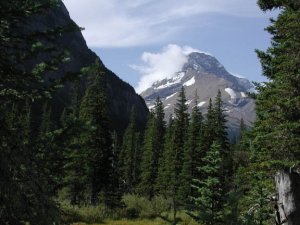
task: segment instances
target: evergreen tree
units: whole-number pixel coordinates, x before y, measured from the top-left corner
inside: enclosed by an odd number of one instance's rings
[[[174,140],[173,138],[174,143],[175,161],[174,163],[176,172],[176,176],[178,176],[182,169],[184,151],[184,147],[187,139],[187,132],[189,123],[189,119],[188,108],[186,102],[185,91],[183,86],[179,94],[177,102],[175,105],[174,114],[175,112],[174,127]]]
[[[171,189],[169,188],[171,183],[173,171],[174,166],[173,165],[174,159],[173,148],[174,128],[174,122],[171,113],[169,120],[164,140],[164,148],[162,153],[162,157],[159,160],[158,175],[156,185],[156,189],[158,193],[166,197],[169,197],[172,193]]]
[[[257,84],[256,107],[257,119],[251,132],[242,141],[242,147],[246,149],[250,156],[250,162],[239,168],[237,178],[244,194],[240,201],[240,206],[242,213],[246,213],[260,198],[259,205],[259,210],[254,210],[258,213],[252,216],[252,219],[258,221],[253,224],[269,224],[268,218],[265,216],[269,206],[266,202],[266,196],[274,191],[274,186],[271,178],[278,169],[292,164],[299,159],[300,153],[300,137],[299,139],[300,130],[299,83],[300,85],[299,72],[299,59],[298,55],[300,48],[299,31],[300,25],[298,21],[300,14],[300,6],[299,1],[287,0],[288,1],[263,0],[259,0],[258,4],[263,11],[279,9],[280,13],[276,19],[271,19],[271,25],[266,29],[272,36],[271,46],[265,52],[256,50],[261,62],[263,75],[269,80],[262,84]],[[256,179],[258,173],[263,178],[258,180]]]
[[[203,140],[201,144],[203,146],[201,146],[204,150],[208,150],[212,144],[215,139],[215,115],[213,107],[212,101],[213,100],[209,99],[209,103],[208,105],[206,117],[203,126]]]
[[[63,187],[63,168],[65,163],[63,143],[64,143],[64,136],[61,129],[56,127],[53,122],[52,115],[52,111],[49,105],[48,101],[46,101],[43,107],[43,109],[38,137],[34,140],[38,143],[34,148],[36,152],[37,168],[42,171],[44,176],[48,178],[47,181],[47,189],[55,195],[59,189]]]
[[[0,92],[0,121],[1,125],[0,130],[0,175],[1,179],[0,184],[0,224],[23,224],[25,220],[31,224],[52,224],[58,221],[58,210],[52,198],[52,194],[47,187],[47,183],[48,177],[42,173],[43,169],[37,167],[36,151],[39,147],[34,141],[27,136],[31,133],[29,122],[31,115],[28,110],[23,114],[27,103],[30,108],[32,102],[43,97],[50,97],[52,91],[58,88],[59,80],[49,81],[46,86],[43,77],[46,72],[56,69],[65,59],[64,49],[57,45],[53,45],[53,41],[69,28],[69,24],[64,27],[58,27],[52,30],[46,29],[41,31],[35,30],[29,31],[23,28],[28,27],[28,23],[31,19],[30,17],[46,12],[52,7],[57,7],[57,1],[41,0],[37,1],[29,0],[25,2],[20,0],[14,0],[12,1],[1,1],[0,6],[1,23],[0,24],[0,74],[1,79]],[[13,105],[17,107],[16,116],[14,121],[10,126],[6,111]],[[49,60],[41,61],[36,61],[37,56],[46,53],[53,56]],[[46,36],[47,43],[42,43]],[[31,66],[32,62],[37,63]],[[75,24],[71,25],[75,28]],[[26,118],[22,117],[26,114]]]
[[[85,121],[75,116],[74,112],[69,112],[71,114],[63,115],[62,122],[63,126],[62,126],[64,137],[64,144],[63,142],[65,163],[64,168],[64,185],[67,189],[71,204],[75,204],[80,205],[87,202],[85,196],[88,190],[90,181],[89,176],[89,155],[85,145],[85,139],[88,135],[90,131],[90,126],[86,125]]]
[[[49,105],[48,101],[46,101],[43,106],[42,112],[41,121],[39,132],[40,132],[40,136],[43,136],[43,134],[52,131],[54,129],[51,117],[52,111],[50,106]]]
[[[98,198],[100,194],[104,193],[104,201],[108,200],[109,196],[105,194],[110,186],[112,172],[113,174],[112,161],[112,139],[108,114],[108,104],[106,94],[106,83],[105,76],[100,66],[99,61],[96,61],[95,65],[90,69],[93,74],[93,77],[87,89],[81,104],[80,112],[80,116],[91,128],[91,130],[84,140],[87,149],[89,161],[89,173],[91,189],[91,203],[95,204],[100,201]]]
[[[175,105],[174,114],[175,112],[174,126],[173,149],[174,159],[173,164],[174,170],[172,174],[173,183],[173,187],[171,187],[173,190],[172,197],[173,201],[174,221],[176,224],[176,214],[178,209],[182,203],[180,194],[179,190],[183,182],[178,178],[180,178],[180,174],[182,170],[184,155],[184,149],[187,138],[187,134],[189,122],[189,115],[187,111],[188,109],[186,102],[185,91],[183,86],[178,97],[177,103]]]
[[[164,115],[163,104],[158,96],[153,110],[150,114],[148,121],[147,128],[145,134],[143,150],[143,154],[141,166],[141,181],[139,185],[140,192],[144,195],[151,199],[155,193],[155,184],[157,179],[158,169],[158,163],[163,151],[163,145],[164,141],[165,129]]]
[[[240,121],[239,134],[238,141],[242,140],[247,130],[247,128],[243,118],[242,117]]]
[[[180,177],[181,182],[182,182],[180,190],[180,195],[186,207],[189,207],[190,203],[189,197],[194,196],[194,190],[191,186],[192,180],[199,177],[199,175],[196,168],[200,166],[202,161],[201,160],[205,153],[201,147],[202,133],[202,127],[203,117],[198,106],[197,95],[195,98],[195,105],[192,110],[191,119],[188,131],[188,136],[187,141],[185,145],[185,150],[184,154],[183,167]]]
[[[240,124],[239,135],[237,139],[237,143],[233,146],[234,151],[233,154],[233,168],[234,174],[240,166],[245,166],[249,164],[250,159],[249,148],[250,132],[248,132],[245,124],[243,118],[241,118]]]
[[[126,192],[132,192],[138,182],[139,174],[139,167],[141,155],[140,133],[137,131],[136,122],[136,110],[134,106],[131,111],[130,121],[124,135],[123,140],[122,147],[119,158],[119,167],[121,172],[121,176],[122,182]]]
[[[86,197],[90,186],[89,165],[89,155],[85,143],[86,138],[91,130],[91,126],[82,118],[80,116],[80,105],[82,100],[83,94],[81,93],[79,79],[76,79],[70,89],[70,97],[71,101],[70,106],[64,109],[60,120],[60,124],[64,138],[62,143],[64,150],[63,152],[65,160],[64,171],[64,186],[67,191],[67,196],[69,199],[71,204],[76,205],[88,204],[88,200]]]
[[[268,78],[268,82],[263,85],[258,85],[258,93],[256,101],[257,120],[254,127],[255,136],[254,143],[257,147],[257,160],[268,160],[272,159],[281,160],[297,160],[300,156],[300,122],[300,113],[299,98],[300,94],[299,63],[299,59],[298,54],[300,49],[299,30],[300,26],[298,20],[300,13],[300,6],[298,1],[289,0],[285,1],[273,1],[259,0],[258,3],[263,11],[272,10],[277,8],[281,9],[280,13],[276,20],[272,19],[272,24],[266,29],[272,36],[272,44],[266,52],[256,50],[261,62],[264,76]]]
[[[190,215],[202,224],[213,225],[223,224],[223,194],[221,178],[220,174],[222,174],[222,169],[221,146],[217,142],[213,142],[210,149],[207,151],[206,155],[203,159],[203,165],[197,168],[202,176],[201,179],[194,179],[194,183],[193,187],[197,193],[198,196],[193,198],[194,202],[194,209],[198,213]]]
[[[229,191],[231,182],[232,174],[233,173],[232,168],[232,154],[230,150],[228,139],[227,129],[226,124],[227,120],[226,120],[223,107],[223,103],[220,90],[219,90],[217,95],[215,99],[213,111],[214,111],[214,136],[215,134],[214,141],[216,142],[220,145],[221,151],[220,153],[222,158],[222,180],[221,180],[224,192],[224,195]]]
[[[229,145],[227,135],[228,137],[226,123],[227,121],[225,117],[222,98],[220,90],[218,90],[218,92],[214,102],[213,113],[214,111],[214,124],[215,122],[214,129],[215,136],[214,140],[218,142],[221,146],[222,150],[222,156],[223,154],[225,158],[228,157],[229,153]]]
[[[175,105],[175,117],[173,122],[169,126],[169,130],[166,139],[165,147],[159,173],[159,182],[160,188],[165,188],[165,190],[161,190],[164,194],[172,199],[173,209],[173,214],[174,224],[178,223],[176,218],[177,212],[182,204],[182,199],[179,192],[182,183],[180,179],[180,175],[182,170],[184,155],[184,148],[186,141],[187,137],[187,133],[189,121],[189,115],[187,111],[185,92],[184,87],[182,87],[176,104]]]

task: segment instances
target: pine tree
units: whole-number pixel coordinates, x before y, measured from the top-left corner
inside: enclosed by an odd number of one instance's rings
[[[188,137],[187,141],[185,145],[185,150],[184,154],[183,167],[180,177],[182,184],[180,190],[180,195],[186,207],[189,207],[190,203],[190,197],[194,195],[194,190],[191,186],[192,180],[199,176],[196,168],[200,166],[202,158],[205,153],[201,147],[202,133],[202,127],[203,117],[198,106],[197,95],[196,95],[194,100],[195,104],[192,111],[190,124],[188,131]]]
[[[122,147],[119,158],[119,165],[121,176],[122,182],[126,193],[127,192],[132,192],[136,186],[138,182],[139,174],[139,167],[141,155],[141,138],[136,125],[136,110],[134,106],[131,111],[130,121],[123,137]]]
[[[198,196],[193,198],[194,202],[194,210],[197,210],[196,214],[191,214],[192,217],[202,224],[213,225],[223,224],[223,199],[222,201],[223,195],[222,184],[220,174],[222,174],[222,169],[221,146],[217,142],[213,142],[210,149],[207,151],[206,155],[203,159],[203,165],[197,168],[202,176],[201,179],[194,179],[194,183],[193,187],[197,193]]]
[[[52,198],[52,194],[47,187],[47,183],[48,177],[42,173],[43,169],[37,167],[36,149],[40,146],[27,136],[31,133],[29,121],[31,116],[26,109],[27,119],[22,116],[24,112],[24,106],[43,97],[49,97],[60,84],[58,80],[49,81],[46,86],[43,75],[48,71],[54,70],[65,61],[64,49],[52,43],[64,32],[69,25],[51,30],[47,29],[41,31],[35,30],[31,32],[25,29],[31,20],[30,17],[47,12],[50,8],[58,6],[56,1],[41,0],[37,1],[29,0],[25,2],[20,0],[14,0],[12,1],[1,1],[0,6],[1,23],[0,26],[0,75],[1,79],[0,92],[0,121],[1,125],[0,130],[0,174],[1,178],[0,187],[0,224],[21,224],[25,221],[31,224],[52,224],[58,221],[58,210]],[[9,124],[9,118],[6,117],[6,112],[13,104],[18,108],[15,121],[11,127]],[[38,55],[43,55],[41,54],[46,53],[53,56],[49,60],[41,61],[36,61]],[[42,43],[46,36],[48,43]],[[33,62],[37,63],[30,66]],[[75,24],[71,25],[75,28]]]
[[[46,101],[43,107],[43,111],[42,113],[39,134],[35,141],[39,144],[33,148],[36,150],[37,168],[41,168],[39,170],[43,172],[43,175],[48,178],[47,182],[48,190],[52,192],[54,196],[61,187],[62,187],[63,183],[63,169],[65,162],[64,156],[63,149],[64,136],[61,129],[56,127],[53,122],[52,115],[52,111],[49,105],[48,101]]]
[[[266,216],[266,212],[271,209],[265,198],[274,191],[274,185],[271,178],[278,169],[292,164],[299,159],[300,153],[300,140],[299,136],[300,132],[300,124],[299,89],[300,85],[299,72],[299,57],[300,43],[299,36],[300,25],[298,21],[300,14],[300,6],[299,1],[287,0],[288,1],[259,0],[258,4],[263,11],[278,9],[281,11],[276,19],[271,19],[271,24],[266,30],[271,34],[272,38],[271,46],[265,52],[256,50],[261,62],[263,75],[269,80],[262,84],[257,84],[256,107],[257,119],[251,132],[243,138],[241,147],[248,152],[250,160],[239,168],[237,179],[244,194],[240,200],[241,210],[244,214],[251,208],[259,202],[259,209],[257,209],[252,217],[254,224],[270,224],[270,220]],[[263,179],[256,179],[259,175]]]
[[[173,138],[174,144],[175,160],[176,176],[178,176],[182,169],[184,151],[184,147],[187,139],[187,132],[189,123],[189,119],[188,108],[186,102],[185,91],[183,86],[179,94],[177,102],[175,105],[174,114],[175,112],[174,127],[174,140]]]
[[[84,196],[87,193],[89,185],[89,158],[88,152],[85,145],[85,139],[88,135],[90,131],[90,126],[86,125],[85,121],[75,116],[74,112],[70,112],[70,114],[62,115],[62,126],[64,137],[64,144],[63,142],[65,163],[64,168],[64,185],[67,189],[69,198],[72,205],[73,204],[80,205],[87,202]]]
[[[172,199],[173,209],[173,220],[175,225],[177,222],[177,217],[176,219],[177,212],[182,204],[181,197],[179,192],[182,182],[180,179],[180,174],[182,170],[184,155],[184,148],[186,141],[187,137],[187,133],[189,122],[189,115],[187,111],[185,92],[184,87],[182,87],[176,104],[175,105],[175,117],[173,122],[169,126],[169,130],[166,139],[165,147],[163,156],[160,167],[159,178],[160,188],[167,188],[161,192],[163,193]]]
[[[106,83],[105,76],[100,67],[99,61],[96,61],[95,65],[90,69],[93,74],[93,78],[87,89],[81,104],[80,112],[80,116],[91,128],[91,130],[84,140],[87,148],[89,161],[89,173],[91,189],[91,203],[95,204],[99,201],[98,196],[103,193],[105,202],[109,196],[104,194],[110,185],[111,179],[111,174],[113,173],[112,166],[112,139],[110,127],[110,121],[108,115],[108,104],[106,94]]]
[[[208,150],[212,144],[215,139],[215,115],[213,107],[212,101],[213,100],[209,99],[209,103],[208,105],[206,117],[203,126],[203,140],[201,144],[202,145],[201,148],[205,150]]]
[[[258,93],[256,103],[257,119],[253,130],[256,134],[253,145],[257,146],[257,161],[274,159],[279,160],[297,160],[300,156],[300,122],[300,113],[299,98],[300,94],[299,63],[299,54],[300,47],[298,19],[300,15],[300,6],[298,1],[286,0],[288,1],[271,1],[261,0],[257,2],[263,11],[272,10],[277,8],[281,9],[280,13],[277,19],[271,19],[271,25],[266,29],[272,36],[272,44],[266,52],[256,50],[261,62],[264,76],[268,78],[268,82],[263,85],[258,85]]]
[[[214,102],[214,107],[213,109],[214,113],[215,127],[214,125],[215,141],[216,141],[219,143],[220,143],[223,153],[222,153],[226,158],[226,154],[228,157],[229,151],[229,145],[227,136],[228,136],[227,132],[227,128],[226,124],[227,120],[226,120],[223,107],[223,103],[221,93],[219,89],[218,92]]]
[[[172,196],[173,200],[174,222],[176,223],[176,214],[178,209],[182,204],[180,195],[179,190],[183,182],[178,178],[180,178],[180,174],[182,170],[184,155],[184,149],[186,142],[187,138],[187,134],[189,122],[189,115],[187,111],[188,109],[186,102],[185,91],[183,86],[178,97],[177,103],[175,105],[174,114],[175,112],[174,127],[174,134],[173,143],[174,159],[173,164],[174,170],[172,174],[172,179],[174,180],[173,184],[173,192]]]
[[[213,111],[214,111],[214,141],[220,144],[221,152],[220,152],[222,159],[222,184],[224,192],[224,195],[230,189],[230,185],[233,172],[232,169],[232,154],[230,150],[228,139],[227,128],[226,124],[227,120],[226,120],[223,107],[223,103],[220,90],[219,90],[217,95],[215,99]]]
[[[234,150],[233,155],[233,169],[234,173],[236,172],[239,167],[243,167],[249,164],[250,160],[249,147],[249,141],[252,137],[250,138],[251,133],[250,132],[252,131],[248,131],[245,123],[242,117],[240,121],[239,135],[237,138],[237,142],[233,147]]]
[[[63,141],[62,145],[64,150],[63,151],[65,161],[64,168],[64,187],[67,191],[67,196],[69,199],[71,204],[76,205],[88,204],[88,200],[86,198],[87,193],[90,186],[89,183],[89,157],[87,149],[86,150],[85,140],[91,130],[90,125],[86,124],[86,121],[82,118],[80,118],[80,106],[83,96],[80,89],[80,81],[78,78],[70,88],[70,96],[71,102],[69,106],[63,110],[60,120],[60,126],[62,130],[63,137]]]
[[[174,165],[173,167],[174,157],[173,147],[174,141],[173,142],[174,134],[174,122],[172,114],[171,113],[169,120],[164,140],[164,150],[163,148],[162,156],[159,160],[158,175],[156,183],[156,187],[157,193],[158,193],[166,197],[167,197],[171,196],[172,192],[170,188]]]
[[[41,136],[43,136],[43,134],[52,131],[54,129],[51,117],[52,111],[48,101],[46,101],[43,106],[41,120],[40,128],[39,131]]]
[[[242,140],[247,130],[247,128],[243,118],[242,117],[240,121],[239,134],[238,141]]]
[[[148,120],[147,127],[145,134],[143,149],[143,155],[141,165],[141,181],[139,185],[140,192],[144,195],[151,199],[155,193],[155,184],[157,179],[158,173],[158,163],[163,151],[163,145],[164,141],[165,129],[164,114],[163,105],[161,101],[158,96],[153,111],[151,112]]]

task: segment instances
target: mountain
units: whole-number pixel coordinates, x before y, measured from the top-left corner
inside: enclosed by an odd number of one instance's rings
[[[212,56],[204,53],[193,52],[188,55],[188,61],[183,65],[182,69],[168,78],[154,82],[152,86],[141,93],[141,95],[145,100],[149,109],[153,107],[156,98],[159,95],[165,107],[166,119],[173,113],[178,94],[178,93],[183,85],[185,87],[187,102],[190,112],[194,104],[195,94],[197,91],[198,99],[198,106],[205,115],[210,97],[213,101],[217,93],[219,89],[222,95],[222,99],[224,102],[224,107],[228,122],[229,133],[232,138],[237,134],[241,118],[245,120],[246,125],[251,126],[256,117],[255,110],[255,101],[249,97],[246,93],[253,90],[253,86],[247,79],[234,76],[228,72],[218,60]]]
[[[148,113],[148,109],[142,97],[137,94],[132,86],[122,80],[105,66],[97,55],[88,48],[80,30],[81,29],[72,29],[62,33],[61,37],[55,40],[55,45],[62,49],[68,51],[70,60],[61,66],[58,71],[52,72],[46,75],[45,79],[56,78],[61,78],[65,76],[68,76],[63,88],[57,92],[52,101],[52,107],[55,112],[56,117],[59,117],[64,107],[68,106],[70,99],[69,92],[77,73],[78,75],[81,69],[94,63],[98,58],[107,78],[108,84],[107,82],[108,97],[110,104],[110,110],[111,120],[113,124],[113,128],[121,132],[126,128],[130,115],[131,109],[134,105],[138,112],[137,117],[137,122],[141,128],[145,125]],[[77,26],[71,18],[67,9],[61,0],[60,0],[58,5],[41,15],[38,15],[30,18],[24,30],[29,33],[33,33],[39,31],[49,30],[70,25]],[[80,80],[81,91],[84,93],[89,76],[85,76]],[[48,56],[41,56],[35,60],[34,64],[42,60]]]

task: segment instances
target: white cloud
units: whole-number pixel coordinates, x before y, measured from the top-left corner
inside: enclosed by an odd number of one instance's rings
[[[254,0],[187,0],[183,1],[179,0],[166,0],[162,1],[152,0],[88,0],[82,1],[68,0],[64,0],[71,16],[78,25],[85,28],[83,32],[89,46],[94,47],[122,47],[137,46],[156,43],[160,43],[190,27],[193,21],[197,21],[197,25],[201,26],[208,24],[199,16],[209,13],[225,14],[244,17],[257,17],[263,15],[258,8]]]
[[[175,72],[181,71],[182,66],[186,63],[188,59],[187,55],[193,52],[200,52],[200,51],[191,47],[187,46],[182,47],[174,44],[170,44],[163,48],[160,52],[156,53],[144,52],[141,58],[143,62],[143,65],[130,65],[130,67],[137,71],[141,74],[141,78],[136,88],[137,93],[140,93],[152,85],[155,81],[164,79],[173,76]]]

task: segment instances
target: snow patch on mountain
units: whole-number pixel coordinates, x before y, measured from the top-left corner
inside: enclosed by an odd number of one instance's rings
[[[154,105],[149,105],[148,108],[150,110],[156,106]]]
[[[194,84],[195,82],[195,77],[193,77],[189,80],[187,81],[182,85],[186,86],[190,86]]]
[[[154,87],[154,89],[163,89],[171,86],[179,82],[168,82],[165,84],[161,85],[157,87]]]
[[[194,64],[193,63],[193,68],[196,70],[198,70],[199,66],[200,65]]]
[[[242,98],[246,98],[248,96],[244,93],[246,92],[241,92],[241,94]]]
[[[172,104],[168,104],[163,108],[165,109],[169,108],[171,105]]]
[[[191,104],[193,100],[189,100],[186,102],[186,106],[187,105]]]
[[[175,94],[170,95],[165,98],[165,100],[169,99],[175,96],[177,93],[173,93]]]
[[[236,99],[236,97],[237,97],[235,92],[233,92],[235,91],[230,88],[225,88],[225,91],[230,95],[231,99]]]
[[[197,106],[199,107],[202,107],[206,102],[207,101],[203,101],[199,103],[198,104]]]
[[[166,83],[156,87],[155,85],[154,88],[155,89],[163,89],[171,86],[175,84],[180,83],[182,78],[183,78],[185,74],[184,72],[180,72],[178,73],[173,77],[172,77],[169,79],[168,79]],[[154,83],[154,85],[160,83],[160,81],[158,81]]]

